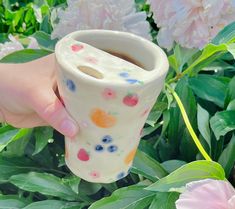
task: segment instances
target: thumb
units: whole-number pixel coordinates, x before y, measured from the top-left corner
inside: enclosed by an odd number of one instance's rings
[[[33,108],[37,113],[40,117],[50,124],[51,126],[64,135],[68,136],[68,137],[72,138],[78,133],[79,129],[78,125],[77,124],[73,118],[68,114],[63,105],[56,95],[53,89],[44,87],[34,93],[32,101]]]

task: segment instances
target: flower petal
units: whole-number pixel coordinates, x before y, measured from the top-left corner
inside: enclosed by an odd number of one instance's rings
[[[180,195],[180,197],[176,202],[176,208],[179,209],[197,209],[201,208],[206,209],[228,209],[229,205],[229,201],[232,196],[235,195],[235,191],[234,189],[228,182],[224,181],[208,179],[206,180],[198,181],[190,183],[186,185],[186,191]]]

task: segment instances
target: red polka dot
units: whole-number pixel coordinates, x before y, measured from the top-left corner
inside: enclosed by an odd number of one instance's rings
[[[132,93],[130,94],[129,94],[123,98],[123,103],[128,106],[132,107],[137,105],[139,101],[138,96],[137,94]]]
[[[89,155],[86,150],[82,148],[82,149],[79,150],[77,156],[78,159],[82,161],[89,161],[90,158]]]

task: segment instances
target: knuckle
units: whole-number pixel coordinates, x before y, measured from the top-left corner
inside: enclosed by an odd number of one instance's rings
[[[62,109],[62,105],[59,101],[59,100],[54,101],[56,102],[52,102],[47,104],[42,108],[41,113],[42,117],[44,118],[53,120],[54,118],[58,116],[58,114],[61,110]]]

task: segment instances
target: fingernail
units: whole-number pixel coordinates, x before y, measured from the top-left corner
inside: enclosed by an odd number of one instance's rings
[[[72,138],[76,135],[78,131],[78,127],[73,121],[69,120],[64,120],[61,124],[61,132],[65,135],[71,138]]]

